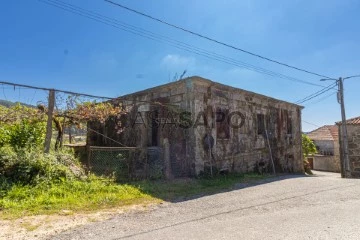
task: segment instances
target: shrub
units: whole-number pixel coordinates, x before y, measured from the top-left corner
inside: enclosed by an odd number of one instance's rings
[[[16,150],[25,149],[37,148],[42,147],[45,136],[46,129],[45,122],[30,122],[26,120],[23,120],[19,123],[15,124],[10,127],[8,131],[9,135],[8,140],[10,145]]]
[[[0,184],[1,190],[7,189],[8,186],[13,184],[28,185],[35,185],[42,182],[59,182],[68,179],[79,177],[82,173],[81,169],[78,165],[78,162],[72,155],[60,152],[60,153],[43,154],[43,153],[35,151],[15,151],[11,148],[7,146],[0,148],[0,179],[5,184]]]
[[[3,123],[2,123],[0,127],[0,147],[2,147],[7,144],[9,143],[10,139],[10,126]]]

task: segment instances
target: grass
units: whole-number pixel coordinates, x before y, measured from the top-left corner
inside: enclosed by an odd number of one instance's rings
[[[257,181],[268,177],[268,175],[246,174],[229,174],[231,175],[217,176],[219,177],[200,179],[178,179],[171,181],[160,180],[155,182],[149,181],[143,181],[135,183],[137,187],[146,193],[152,196],[168,201],[175,201],[199,196],[204,195],[212,194],[223,191],[227,191],[232,189],[236,183],[245,183]]]
[[[41,224],[34,224],[27,222],[23,222],[25,223],[21,223],[20,226],[24,228],[28,231],[33,231],[37,229]]]
[[[41,184],[33,187],[14,185],[0,201],[0,217],[5,218],[16,218],[31,215],[48,214],[57,213],[61,214],[65,213],[93,211],[100,209],[109,208],[133,204],[137,204],[156,201],[156,199],[133,186],[125,184],[121,185],[116,184],[108,180],[97,179],[89,181],[65,181],[61,183],[53,184]]]
[[[75,212],[86,212],[128,205],[138,204],[157,203],[163,200],[170,201],[189,198],[196,196],[210,194],[231,189],[236,183],[243,182],[250,182],[265,178],[266,176],[251,174],[246,175],[237,175],[221,176],[210,179],[179,179],[171,181],[158,180],[156,181],[142,181],[126,184],[118,184],[110,180],[96,178],[86,181],[65,181],[58,183],[43,183],[36,186],[24,186],[14,185],[0,200],[0,218],[11,219],[19,218],[23,216],[45,214],[72,214]]]

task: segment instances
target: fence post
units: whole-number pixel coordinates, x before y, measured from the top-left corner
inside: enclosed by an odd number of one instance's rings
[[[51,140],[52,136],[52,129],[53,113],[55,102],[55,92],[54,90],[50,90],[49,93],[48,105],[48,109],[47,116],[48,114],[47,124],[45,141],[44,148],[44,153],[49,153],[50,149]]]
[[[166,137],[163,141],[164,152],[164,156],[165,174],[166,179],[172,179],[172,174],[170,158],[170,147],[169,142],[167,138]]]

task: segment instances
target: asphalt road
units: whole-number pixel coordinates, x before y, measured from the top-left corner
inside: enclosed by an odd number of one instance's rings
[[[94,223],[53,236],[52,239],[147,239],[268,239],[360,239],[360,179],[341,179],[339,174],[316,172],[315,177],[295,176],[288,176],[271,179],[254,186],[238,186],[239,189],[176,203],[166,203],[146,212],[122,214],[106,221]]]

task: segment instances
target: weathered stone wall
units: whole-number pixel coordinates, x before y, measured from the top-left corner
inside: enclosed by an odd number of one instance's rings
[[[195,156],[195,165],[196,173],[198,174],[212,165],[221,171],[251,172],[258,170],[272,172],[271,155],[273,158],[274,164],[277,172],[303,172],[302,156],[301,149],[301,118],[300,107],[253,93],[210,82],[197,81],[194,88],[195,104],[195,114],[206,116],[206,123],[197,126],[195,130],[196,143]],[[220,108],[228,115],[238,128],[234,127],[230,127],[227,136],[219,136],[217,112]],[[203,147],[204,138],[206,134],[212,136],[214,140],[214,147],[211,153]],[[264,117],[265,128],[263,132],[258,132],[258,114],[263,115]]]
[[[169,170],[173,177],[195,176],[203,173],[210,169],[219,171],[254,172],[272,172],[271,155],[277,172],[303,172],[301,145],[301,107],[299,106],[235,88],[215,83],[201,78],[193,77],[139,92],[122,97],[119,101],[129,108],[129,113],[123,121],[123,130],[120,134],[115,129],[115,124],[109,120],[106,125],[95,127],[99,132],[128,146],[145,148],[155,146],[167,149],[165,155],[169,155],[165,161],[170,169],[165,169],[169,176]],[[117,144],[97,134],[91,133],[87,140],[90,145],[103,146],[118,146]],[[221,110],[224,114],[224,118],[231,119],[231,122],[219,121],[217,114]],[[265,125],[259,129],[259,116]],[[185,123],[186,127],[178,126]]]
[[[185,80],[164,85],[132,94],[126,95],[113,103],[120,103],[125,106],[128,112],[127,116],[123,119],[121,133],[115,129],[115,124],[110,120],[103,127],[98,123],[92,124],[100,133],[127,146],[145,148],[154,146],[164,148],[164,144],[169,147],[169,159],[164,159],[170,163],[166,165],[172,169],[164,169],[169,177],[182,177],[194,175],[191,159],[194,159],[194,151],[195,143],[192,128],[178,128],[177,123],[180,114],[185,111],[188,112],[193,112],[192,89],[192,82]],[[100,135],[90,131],[87,144],[95,146],[119,146],[119,144]]]
[[[348,141],[349,158],[351,174],[355,177],[360,177],[360,125],[347,125]],[[341,126],[340,128],[339,126],[339,136],[342,136]],[[340,162],[343,162],[342,158]]]

